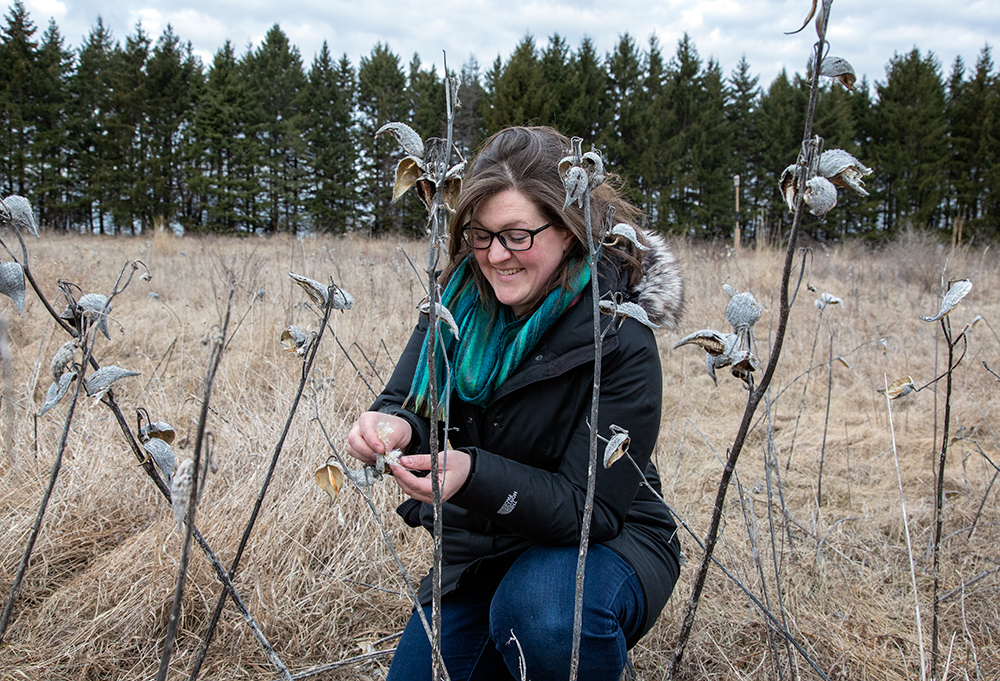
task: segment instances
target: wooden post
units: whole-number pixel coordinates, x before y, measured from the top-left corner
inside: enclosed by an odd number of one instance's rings
[[[740,219],[740,174],[733,175],[735,198],[735,206],[736,214],[734,238],[734,250],[739,251],[741,239]]]

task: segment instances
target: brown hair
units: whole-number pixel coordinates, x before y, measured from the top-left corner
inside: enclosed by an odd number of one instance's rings
[[[557,168],[560,160],[569,154],[571,148],[569,138],[550,127],[510,127],[495,133],[480,148],[465,179],[450,227],[449,262],[441,276],[442,284],[446,283],[471,250],[461,237],[461,231],[470,221],[478,208],[488,199],[507,190],[516,190],[533,202],[547,221],[557,228],[570,231],[575,238],[565,253],[562,265],[528,307],[533,311],[551,291],[565,285],[578,268],[586,265],[588,250],[584,210],[574,203],[563,210],[566,193]],[[618,178],[609,174],[607,181],[591,192],[591,220],[595,241],[599,238],[609,209],[614,208],[615,222],[624,222],[637,228],[642,218],[641,211],[623,199],[616,187]],[[629,285],[636,285],[642,274],[641,259],[638,250],[630,242],[613,247],[618,265],[629,269]],[[495,301],[495,297],[475,259],[470,258],[471,268],[483,301]]]

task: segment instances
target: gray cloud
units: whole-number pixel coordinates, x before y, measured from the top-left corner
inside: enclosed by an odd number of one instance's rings
[[[325,39],[335,57],[345,53],[355,66],[378,42],[387,43],[406,65],[416,51],[425,65],[442,66],[442,49],[455,69],[474,54],[485,71],[498,56],[505,60],[527,33],[532,35],[541,48],[558,32],[574,50],[587,35],[602,55],[614,50],[622,34],[629,32],[643,49],[654,32],[667,59],[672,56],[683,33],[688,32],[703,61],[713,57],[729,75],[744,54],[765,87],[782,70],[803,72],[816,38],[812,23],[796,36],[783,34],[800,26],[812,3],[807,0],[625,0],[597,4],[596,0],[464,0],[441,0],[434,4],[379,0],[358,3],[354,0],[287,0],[279,2],[221,0],[208,2],[139,0],[130,3],[68,2],[61,0],[25,0],[26,9],[41,31],[53,16],[70,48],[80,47],[100,16],[119,42],[134,32],[138,21],[155,41],[169,23],[182,41],[189,41],[207,65],[228,38],[239,53],[258,45],[271,26],[278,23],[309,65]],[[982,47],[1000,33],[1000,4],[990,0],[943,2],[936,0],[836,0],[833,4],[829,37],[833,53],[846,58],[869,82],[884,81],[886,65],[894,54],[905,54],[915,47],[936,55],[946,76],[956,55],[963,58],[967,67],[973,66]]]

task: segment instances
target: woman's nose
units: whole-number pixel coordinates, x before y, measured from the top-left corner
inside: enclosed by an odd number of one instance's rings
[[[489,260],[494,263],[503,261],[508,258],[510,252],[501,242],[499,237],[495,236],[492,243],[490,245],[488,252]]]

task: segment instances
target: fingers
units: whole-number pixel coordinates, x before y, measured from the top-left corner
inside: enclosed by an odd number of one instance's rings
[[[377,456],[391,449],[403,449],[408,445],[412,436],[412,429],[409,423],[400,417],[376,412],[364,412],[349,430],[347,451],[349,455],[369,465],[374,465]]]
[[[430,477],[417,477],[412,471],[431,470],[431,455],[411,455],[401,458],[402,466],[391,465],[395,480],[402,490],[410,496],[426,503],[433,503],[432,481]],[[446,501],[466,483],[471,466],[471,456],[464,451],[449,450],[446,458],[443,452],[439,454],[439,478],[441,482],[441,500]]]

